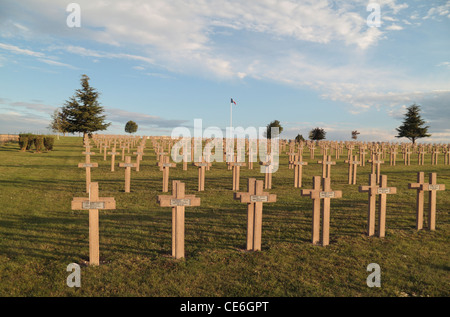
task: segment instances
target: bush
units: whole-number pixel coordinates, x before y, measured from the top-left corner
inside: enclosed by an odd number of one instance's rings
[[[32,146],[34,145],[34,141],[36,136],[35,136],[31,134],[28,137],[28,143],[26,149],[27,150],[31,150]]]
[[[41,135],[37,135],[39,136],[35,136],[33,140],[35,146],[36,152],[41,153],[44,147],[44,137]]]
[[[47,151],[49,151],[53,150],[54,141],[54,137],[47,136],[49,137],[44,137],[44,146]]]
[[[19,134],[19,146],[22,151],[29,150],[31,149],[31,147],[34,143],[34,135],[30,133],[21,133],[23,134]]]
[[[28,145],[28,135],[22,135],[20,136],[19,137],[19,147],[21,151],[25,151]]]

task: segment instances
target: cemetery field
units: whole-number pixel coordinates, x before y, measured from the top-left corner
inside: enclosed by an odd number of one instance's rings
[[[396,166],[389,166],[389,156],[381,166],[381,174],[388,176],[388,186],[397,188],[397,194],[387,195],[386,220],[386,237],[367,237],[368,194],[358,192],[359,185],[368,185],[371,165],[359,166],[357,172],[357,185],[349,185],[345,151],[331,168],[331,189],[342,191],[342,198],[331,199],[330,244],[324,247],[311,244],[312,200],[300,194],[302,189],[312,189],[312,177],[322,175],[322,166],[316,162],[322,159],[318,148],[315,159],[310,159],[308,150],[304,152],[303,183],[301,188],[294,188],[294,170],[288,168],[288,157],[283,150],[278,171],[273,174],[272,189],[264,191],[277,195],[277,201],[263,205],[262,251],[246,251],[247,205],[233,199],[232,173],[224,163],[214,163],[206,173],[205,192],[197,192],[198,169],[190,163],[186,172],[180,163],[170,170],[169,194],[162,192],[162,176],[151,141],[147,140],[139,172],[131,171],[131,193],[124,193],[125,168],[117,167],[122,157],[116,156],[115,172],[110,172],[110,155],[105,162],[97,147],[90,148],[97,154],[90,157],[99,167],[92,169],[92,181],[99,183],[99,196],[116,198],[116,210],[99,210],[100,250],[100,266],[88,266],[89,254],[88,211],[70,210],[73,197],[86,197],[85,170],[77,165],[85,160],[82,137],[60,137],[55,143],[53,151],[41,153],[21,152],[16,142],[0,146],[0,296],[141,296],[164,297],[258,297],[359,296],[450,296],[450,165],[444,165],[441,158],[438,165],[431,165],[431,154],[426,154],[424,166],[417,165],[417,155],[412,155],[410,166],[404,166],[401,154],[397,155]],[[170,194],[173,179],[186,183],[186,193],[201,198],[199,207],[186,207],[185,230],[185,259],[177,260],[171,257],[172,209],[157,205],[157,195]],[[446,191],[437,191],[436,231],[426,229],[428,194],[425,194],[424,230],[416,231],[416,190],[408,188],[408,183],[415,183],[419,171],[425,172],[426,181],[430,172],[437,172],[437,184],[445,184]],[[66,269],[71,262],[81,265],[81,287],[68,288],[66,281],[69,274]],[[264,181],[257,162],[252,170],[242,166],[240,173],[240,192],[247,191],[247,180],[250,176]],[[366,267],[375,262],[381,267],[381,287],[368,287],[366,280],[370,273]]]

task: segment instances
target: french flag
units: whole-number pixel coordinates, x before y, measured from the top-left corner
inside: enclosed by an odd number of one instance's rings
[[[236,103],[233,99],[232,97],[231,99],[231,103],[234,103],[236,106]]]

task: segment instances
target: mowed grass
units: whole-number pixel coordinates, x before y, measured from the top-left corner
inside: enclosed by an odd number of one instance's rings
[[[84,160],[82,138],[62,136],[55,144],[55,150],[48,153],[19,152],[17,144],[10,143],[0,147],[0,296],[125,296],[250,297],[357,296],[448,296],[450,292],[449,220],[450,200],[450,165],[430,165],[430,154],[424,166],[417,166],[417,158],[412,156],[412,166],[404,166],[399,154],[396,166],[390,166],[387,158],[380,171],[388,176],[388,185],[397,187],[398,193],[387,197],[386,238],[366,237],[368,195],[358,192],[358,186],[367,184],[371,166],[358,167],[358,185],[348,185],[345,152],[331,170],[333,190],[343,190],[343,198],[331,200],[330,246],[324,247],[311,245],[312,200],[299,194],[301,190],[293,187],[293,170],[288,169],[288,158],[284,153],[280,158],[281,166],[273,176],[273,189],[269,192],[277,195],[277,203],[264,204],[263,219],[262,252],[246,252],[246,206],[233,199],[232,174],[223,163],[215,163],[206,174],[205,192],[197,192],[197,168],[190,165],[184,172],[181,164],[170,170],[170,179],[185,181],[188,194],[194,194],[201,198],[201,206],[186,208],[186,259],[176,260],[171,257],[171,209],[157,206],[156,196],[162,193],[162,174],[156,165],[156,156],[148,139],[140,172],[132,171],[130,193],[124,193],[124,169],[116,166],[116,172],[110,172],[110,157],[105,162],[96,147],[92,150],[97,153],[91,160],[100,166],[92,170],[92,181],[99,182],[100,196],[116,198],[117,210],[100,211],[100,249],[101,265],[97,267],[85,266],[89,255],[88,234],[88,211],[71,211],[72,197],[85,197],[85,171],[76,165]],[[447,191],[437,193],[437,231],[415,231],[415,208],[416,190],[408,190],[408,183],[415,182],[417,171],[438,173],[438,183],[447,185]],[[312,188],[312,176],[321,175],[320,155],[317,149],[315,160],[311,160],[306,150],[304,157],[310,164],[304,168],[303,188]],[[81,288],[67,287],[67,265],[78,262],[81,267]],[[378,263],[381,268],[381,287],[369,288],[366,283],[369,263]],[[241,191],[246,191],[248,177],[264,178],[256,164],[254,169],[241,168]]]

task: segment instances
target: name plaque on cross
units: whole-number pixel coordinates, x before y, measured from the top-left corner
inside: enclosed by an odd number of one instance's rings
[[[380,194],[387,194],[391,193],[391,188],[377,188],[377,193]]]
[[[124,163],[123,162],[122,167],[134,167],[134,163]]]
[[[93,163],[84,163],[80,166],[83,167],[95,167]]]
[[[95,155],[95,153],[93,152],[84,152],[81,154],[88,155]]]
[[[191,200],[189,199],[170,199],[170,206],[190,206],[191,204]]]
[[[268,196],[262,195],[251,195],[250,197],[250,201],[253,202],[268,202]]]
[[[335,192],[320,192],[319,195],[320,198],[334,198],[335,196]]]
[[[204,167],[208,166],[208,163],[198,163],[197,166],[200,167]]]
[[[440,185],[435,185],[429,184],[428,186],[428,190],[440,190]]]
[[[97,202],[83,201],[82,204],[82,209],[105,209],[105,203],[103,202]]]
[[[161,165],[164,167],[172,167],[172,164],[170,163],[165,163]]]

